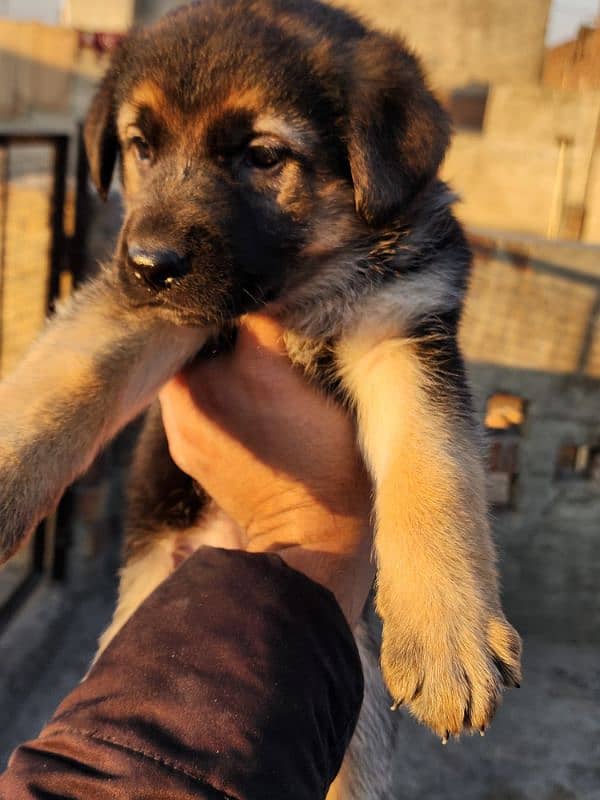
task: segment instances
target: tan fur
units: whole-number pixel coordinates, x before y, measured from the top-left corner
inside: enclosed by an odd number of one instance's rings
[[[318,137],[313,127],[305,121],[301,124],[300,119],[291,123],[282,117],[280,113],[272,113],[260,113],[256,118],[254,126],[257,135],[266,134],[274,135],[288,141],[293,142],[298,151],[307,154],[311,152],[311,149],[318,146]],[[250,106],[252,108],[260,108],[260,105],[255,104]]]
[[[165,96],[160,87],[154,81],[143,81],[134,88],[129,97],[120,107],[117,116],[117,127],[119,138],[123,145],[123,159],[124,181],[128,194],[135,195],[140,187],[140,175],[137,166],[136,158],[132,149],[126,146],[126,142],[135,136],[141,136],[141,132],[137,129],[136,121],[140,108],[147,107],[159,118],[166,127],[172,127],[173,122]]]
[[[415,342],[401,334],[382,340],[382,329],[370,322],[343,340],[338,350],[338,359],[347,389],[356,403],[362,447],[375,484],[376,544],[378,571],[377,608],[384,621],[382,664],[386,681],[396,702],[407,703],[413,714],[442,736],[486,727],[499,700],[502,680],[493,658],[503,658],[519,681],[519,639],[505,620],[500,608],[494,556],[486,510],[484,474],[474,435],[458,422],[451,426],[433,406],[427,391],[428,378],[418,356]]]
[[[119,600],[110,625],[100,638],[96,660],[108,646],[113,639],[146,598],[170,575],[173,569],[173,549],[174,533],[166,530],[163,535],[157,536],[152,546],[144,551],[143,555],[129,560],[120,572]]]
[[[145,80],[137,84],[131,93],[130,98],[130,102],[138,107],[147,106],[159,114],[163,113],[167,116],[170,105],[161,86],[152,80]]]
[[[88,467],[99,450],[121,428],[149,404],[162,384],[200,349],[210,332],[175,325],[151,313],[131,313],[118,306],[112,275],[108,273],[79,292],[75,301],[66,304],[36,343],[14,373],[0,384],[0,520],[5,549],[0,554],[0,562],[8,557],[39,521],[51,511],[67,486]]]
[[[164,124],[168,125],[173,115],[169,104],[161,87],[153,81],[145,80],[136,85],[131,92],[126,102],[121,105],[117,117],[117,127],[119,134],[123,139],[128,125],[133,124],[140,108],[146,107],[152,110],[156,116],[161,118]]]
[[[203,109],[193,118],[183,114],[168,101],[161,87],[152,80],[143,80],[135,86],[119,109],[117,117],[117,127],[121,141],[125,138],[127,127],[135,122],[140,108],[149,108],[166,128],[179,137],[186,128],[188,139],[195,134],[200,138],[209,120],[225,112],[240,109],[265,109],[264,93],[257,87],[233,90],[220,104],[217,113],[213,110],[210,118]],[[267,124],[271,119],[269,115],[263,115],[261,128],[267,132],[278,133],[275,129],[269,131]],[[287,132],[294,132],[293,126],[285,125]]]
[[[265,93],[257,86],[240,89],[233,89],[227,98],[226,97],[221,105],[223,110],[252,109],[264,109],[266,104],[265,99]]]
[[[120,572],[119,600],[111,624],[101,637],[96,658],[104,651],[110,642],[150,593],[177,567],[180,559],[189,555],[201,546],[214,546],[235,548],[243,546],[244,537],[238,526],[215,505],[205,512],[202,520],[195,526],[182,531],[167,529],[154,533],[145,548],[130,558]]]

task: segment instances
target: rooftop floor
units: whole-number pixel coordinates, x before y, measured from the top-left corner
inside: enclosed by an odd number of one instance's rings
[[[394,800],[550,800],[598,800],[600,796],[600,649],[530,639],[526,640],[523,689],[509,693],[489,733],[483,738],[477,736],[450,743],[446,747],[406,716],[399,733]],[[0,765],[4,765],[14,745],[36,734],[65,694],[84,675],[95,649],[96,639],[110,617],[114,600],[114,580],[110,577],[111,565],[86,570],[66,590],[47,585],[40,587],[0,639]]]

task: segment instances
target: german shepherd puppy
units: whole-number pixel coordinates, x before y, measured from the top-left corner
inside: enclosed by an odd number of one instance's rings
[[[262,307],[284,322],[289,357],[355,413],[360,444],[373,481],[377,568],[376,607],[383,622],[381,665],[395,707],[403,704],[442,738],[488,727],[504,687],[520,682],[520,641],[502,613],[487,512],[480,440],[456,335],[470,264],[470,251],[451,209],[453,197],[436,175],[449,141],[449,120],[427,86],[417,60],[397,38],[371,31],[355,17],[312,0],[205,0],[177,10],[150,28],[133,32],[119,48],[86,118],[85,137],[92,178],[102,196],[107,194],[116,162],[120,160],[127,211],[114,260],[60,310],[19,368],[0,388],[0,548],[6,559],[119,428],[150,404],[162,384],[241,315]],[[199,488],[170,461],[158,410],[150,412],[135,461],[126,563],[119,606],[104,646],[146,595],[173,569],[173,553],[185,538],[192,547],[208,526],[230,524]]]

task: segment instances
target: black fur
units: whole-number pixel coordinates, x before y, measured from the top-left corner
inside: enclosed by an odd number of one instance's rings
[[[138,103],[134,124],[152,154],[152,165],[140,168],[136,187],[124,169],[127,215],[119,244],[123,290],[133,303],[155,305],[184,324],[222,324],[275,298],[286,302],[289,327],[319,312],[318,303],[343,308],[370,289],[448,263],[445,280],[459,307],[471,259],[461,229],[452,217],[447,189],[434,179],[450,138],[448,118],[426,86],[418,61],[399,40],[369,31],[356,17],[311,0],[205,0],[177,10],[149,29],[135,32],[121,44],[88,116],[84,133],[93,179],[102,195],[107,194],[118,151],[126,163],[131,145],[117,137],[118,113],[143,82],[159,88],[158,109]],[[171,462],[158,411],[151,411],[141,436],[131,482],[129,518],[130,551],[135,551],[160,528],[184,529],[198,519],[206,500],[201,490]],[[254,120],[264,112],[308,126],[317,139],[303,150],[292,143],[284,158],[301,173],[288,206],[275,202],[276,179],[250,171],[245,160]],[[317,199],[321,186],[336,182],[340,185],[334,203],[356,207],[354,228],[331,257],[355,252],[355,264],[328,296],[307,294],[302,300],[291,300],[323,270],[323,258],[306,257],[322,212]],[[468,401],[462,365],[455,342],[457,318],[423,320],[413,333],[423,339],[423,355],[440,367],[440,399],[451,396],[455,407]],[[191,260],[190,274],[174,282],[169,292],[154,294],[136,278],[126,255],[132,243],[169,249]],[[313,321],[307,334],[324,339],[303,365],[309,376],[342,398],[331,347],[335,337],[329,314],[321,332]],[[237,106],[226,103],[229,96],[246,97]]]
[[[148,411],[137,444],[134,460],[131,467],[129,484],[127,493],[128,503],[126,518],[126,559],[136,555],[151,543],[153,536],[167,529],[175,531],[191,527],[198,519],[208,499],[201,487],[191,478],[177,467],[171,458],[161,416],[159,403],[155,403]]]

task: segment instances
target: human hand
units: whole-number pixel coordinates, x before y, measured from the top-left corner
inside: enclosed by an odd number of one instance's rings
[[[271,318],[256,314],[243,318],[234,352],[192,364],[162,388],[160,399],[171,454],[177,466],[197,480],[225,513],[241,528],[241,538],[235,545],[251,552],[276,552],[291,566],[332,590],[351,625],[357,623],[375,572],[371,561],[370,486],[357,446],[354,425],[348,414],[312,386],[291,366],[282,341],[283,328]],[[221,546],[231,546],[231,541],[211,542]]]

